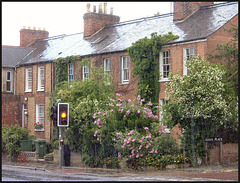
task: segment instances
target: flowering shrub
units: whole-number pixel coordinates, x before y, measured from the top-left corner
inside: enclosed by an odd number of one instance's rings
[[[159,109],[159,106],[153,106],[151,102],[143,104],[144,100],[139,95],[133,102],[131,99],[125,100],[118,93],[116,99],[111,98],[109,101],[109,109],[106,111],[99,111],[93,115],[95,127],[95,132],[93,136],[98,140],[105,150],[105,157],[113,156],[125,161],[126,164],[129,168],[138,169],[145,166],[154,166],[160,168],[164,168],[166,165],[165,155],[170,154],[177,154],[179,150],[174,139],[165,133],[166,126],[160,126],[158,120],[158,116],[154,114],[153,110]]]
[[[34,122],[34,128],[37,129],[42,129],[43,127],[43,123],[36,122],[35,124]]]
[[[123,134],[118,132],[116,134],[115,145],[118,151],[118,157],[123,158],[126,162],[129,168],[138,169],[144,166],[153,166],[159,168],[163,168],[174,158],[165,160],[166,158],[163,156],[170,154],[178,154],[179,150],[176,143],[175,143],[174,139],[165,133],[165,126],[161,126],[157,123],[152,123],[150,128],[144,127],[145,132],[140,134],[137,130],[132,130]]]

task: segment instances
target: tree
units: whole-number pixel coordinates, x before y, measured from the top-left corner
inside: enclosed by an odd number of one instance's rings
[[[225,66],[218,64],[213,64],[204,60],[200,56],[191,58],[187,61],[188,73],[189,74],[182,77],[177,74],[170,73],[170,83],[167,84],[166,94],[172,100],[164,108],[164,119],[167,124],[175,125],[171,121],[180,122],[185,131],[183,138],[183,144],[189,155],[193,155],[192,162],[196,162],[196,157],[204,157],[205,153],[204,148],[204,138],[213,136],[219,128],[225,124],[226,120],[232,117],[232,115],[229,111],[229,107],[225,99],[226,82],[224,84],[224,78],[226,71]]]
[[[93,114],[101,109],[106,108],[108,102],[111,97],[115,96],[115,88],[113,84],[108,84],[109,78],[103,75],[104,73],[102,67],[90,67],[90,76],[89,80],[68,82],[69,81],[65,81],[57,83],[55,90],[51,95],[51,103],[49,106],[49,112],[52,105],[56,104],[56,99],[61,99],[61,103],[69,103],[70,120],[68,129],[63,132],[72,150],[79,152],[81,155],[89,157],[96,157],[101,150],[98,141],[94,137],[93,123],[94,121]],[[87,60],[85,58],[81,63],[86,64]]]
[[[233,25],[231,29],[226,29],[224,30],[232,34],[232,40],[226,44],[220,45],[219,45],[213,50],[211,54],[208,55],[208,59],[211,60],[216,59],[225,63],[227,70],[225,77],[226,88],[225,97],[226,99],[230,109],[231,116],[228,120],[226,124],[219,129],[218,134],[225,138],[225,142],[233,142],[238,143],[238,139],[236,137],[238,134],[238,26]]]

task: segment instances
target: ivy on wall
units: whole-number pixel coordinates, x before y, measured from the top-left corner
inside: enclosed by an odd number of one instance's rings
[[[69,63],[73,63],[77,60],[80,60],[81,57],[77,55],[78,56],[70,56],[63,58],[62,57],[55,60],[54,61],[56,64],[56,84],[61,82],[63,81],[67,81],[68,79],[68,65]]]
[[[138,40],[137,42],[133,43],[131,47],[127,48],[127,52],[128,51],[132,61],[134,62],[133,75],[133,76],[137,75],[139,77],[138,82],[138,92],[145,101],[151,101],[154,105],[158,104],[159,93],[160,89],[159,81],[160,77],[159,64],[159,54],[162,48],[163,44],[175,39],[179,38],[179,36],[175,35],[173,35],[170,31],[168,34],[162,35],[157,35],[157,33],[152,33],[150,39],[146,37]]]

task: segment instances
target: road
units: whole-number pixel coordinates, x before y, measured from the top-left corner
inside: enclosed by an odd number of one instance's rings
[[[84,172],[74,173],[62,173],[65,171],[49,171],[43,168],[26,167],[20,166],[6,165],[2,165],[2,181],[85,181],[83,182],[90,181],[185,181],[222,181],[220,180],[213,179],[207,178],[198,178],[182,177],[178,177],[163,175],[156,175],[136,174],[120,174],[116,173],[114,174],[95,173],[88,173]]]

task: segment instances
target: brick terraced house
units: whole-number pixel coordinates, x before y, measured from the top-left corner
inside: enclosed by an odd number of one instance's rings
[[[156,32],[159,36],[171,32],[180,38],[166,43],[160,53],[160,70],[162,77],[159,82],[161,90],[159,94],[159,103],[162,105],[166,103],[164,91],[166,82],[169,82],[168,77],[169,73],[179,71],[182,75],[186,74],[185,62],[187,57],[198,55],[205,57],[220,44],[225,44],[231,40],[231,35],[223,29],[238,25],[238,2],[228,2],[215,4],[212,2],[174,2],[174,13],[121,22],[119,16],[113,15],[113,10],[107,15],[105,3],[103,10],[100,2],[98,13],[95,5],[90,12],[90,4],[87,5],[87,13],[83,15],[84,23],[84,32],[68,35],[61,35],[52,37],[48,37],[48,32],[44,30],[34,30],[23,28],[20,32],[20,47],[14,48],[26,54],[20,55],[18,51],[7,52],[11,47],[3,46],[2,65],[2,112],[8,112],[8,116],[2,114],[2,123],[10,125],[13,123],[17,123],[29,129],[39,138],[50,140],[53,134],[52,133],[53,123],[47,118],[48,114],[47,111],[50,101],[50,95],[54,88],[55,78],[55,65],[54,60],[61,57],[79,55],[82,59],[87,57],[94,64],[99,65],[103,65],[105,71],[114,74],[113,83],[115,84],[117,91],[128,98],[133,99],[137,91],[137,77],[132,76],[133,63],[126,49],[138,40],[147,36],[150,38],[152,32]],[[88,75],[88,69],[79,67],[80,60],[68,65],[68,80],[84,80]],[[43,129],[34,130],[34,123],[38,121],[44,123]],[[8,60],[9,55],[15,54],[13,60]],[[8,67],[7,63],[11,63],[15,62]],[[11,115],[13,119],[7,118]],[[10,94],[12,98],[7,98]]]

